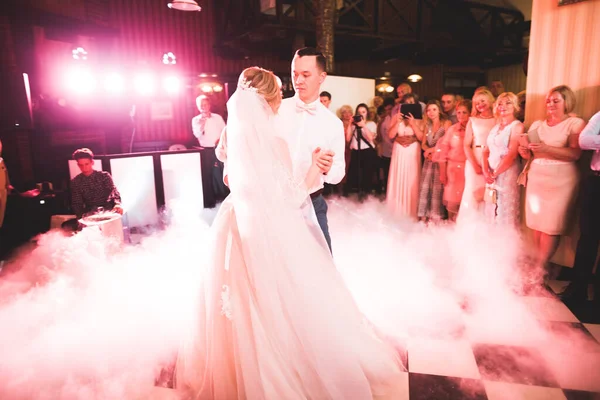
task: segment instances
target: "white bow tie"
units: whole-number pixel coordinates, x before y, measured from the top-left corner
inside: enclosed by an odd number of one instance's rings
[[[311,115],[315,115],[317,110],[316,106],[317,105],[313,103],[311,104],[306,104],[300,101],[296,101],[296,112],[300,113],[305,112],[306,112]]]

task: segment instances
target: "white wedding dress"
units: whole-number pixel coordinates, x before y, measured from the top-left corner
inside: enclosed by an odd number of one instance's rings
[[[303,217],[301,207],[308,197],[308,188],[292,179],[290,157],[285,141],[277,136],[273,123],[274,114],[263,98],[251,89],[239,87],[228,103],[229,120],[227,130],[228,170],[231,193],[222,205],[214,223],[209,267],[203,279],[198,301],[197,320],[192,331],[188,332],[180,350],[176,373],[177,387],[195,399],[287,399],[354,399],[401,399],[403,367],[397,350],[383,339],[362,315],[334,264],[322,234],[316,234]]]

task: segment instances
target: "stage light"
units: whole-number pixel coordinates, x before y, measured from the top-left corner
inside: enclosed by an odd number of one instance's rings
[[[141,95],[152,95],[155,91],[155,85],[154,78],[151,74],[147,73],[143,74],[137,76],[134,81],[134,86],[136,91]]]
[[[116,73],[111,73],[105,78],[104,83],[104,87],[106,91],[112,94],[119,94],[124,92],[125,86],[125,81],[124,77]]]
[[[213,90],[212,86],[207,84],[205,84],[201,86],[201,91],[205,93],[211,93]]]
[[[168,3],[168,8],[184,11],[201,11],[201,7],[198,5],[196,1],[192,0],[172,0],[174,1]]]
[[[178,77],[174,76],[169,76],[164,79],[163,83],[163,87],[166,92],[170,94],[174,94],[178,92],[179,92],[181,85],[180,79]]]
[[[79,60],[83,61],[87,60],[88,53],[87,52],[84,48],[80,47],[78,47],[72,50],[72,56],[75,60]]]
[[[384,82],[385,83],[378,84],[376,88],[378,92],[383,93],[388,92],[386,93],[390,93],[394,91],[394,87],[389,84]]]
[[[223,91],[223,86],[217,84],[213,87],[213,91],[216,93],[218,93]]]
[[[66,78],[68,81],[68,87],[74,92],[81,94],[89,94],[96,89],[96,79],[90,71],[86,69],[81,69],[77,68],[69,72]]]
[[[163,55],[162,62],[166,65],[175,65],[176,63],[176,59],[175,55],[171,52],[169,52],[164,54]]]

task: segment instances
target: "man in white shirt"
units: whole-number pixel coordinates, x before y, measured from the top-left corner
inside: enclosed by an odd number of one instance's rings
[[[213,183],[213,169],[217,160],[215,153],[215,147],[225,126],[225,122],[221,116],[211,112],[211,103],[208,97],[202,95],[197,97],[196,101],[197,107],[200,113],[192,119],[192,127],[193,133],[202,148],[201,153],[201,167],[203,191],[204,203],[204,208],[212,208],[216,206],[216,198]]]
[[[589,173],[583,189],[580,214],[580,234],[573,269],[575,277],[571,284],[566,289],[561,296],[564,301],[573,304],[583,304],[587,299],[587,293],[588,285],[592,279],[592,275],[598,252],[598,247],[600,243],[600,112],[597,112],[590,120],[579,136],[579,144],[582,150],[593,150],[593,155]],[[597,309],[600,308],[600,271],[597,270],[594,291],[594,301]]]
[[[327,204],[322,195],[324,183],[335,185],[341,181],[345,174],[345,162],[344,158],[345,140],[342,122],[320,102],[320,87],[326,78],[325,65],[325,57],[314,48],[304,48],[297,51],[292,62],[292,76],[294,88],[296,93],[294,97],[283,100],[278,112],[278,123],[282,135],[288,143],[292,159],[294,175],[297,180],[304,180],[312,161],[312,153],[317,147],[324,151],[318,162],[322,172],[320,185],[310,195],[318,223],[331,250],[331,241],[328,229],[327,214]],[[309,222],[314,219],[307,202],[303,209]]]

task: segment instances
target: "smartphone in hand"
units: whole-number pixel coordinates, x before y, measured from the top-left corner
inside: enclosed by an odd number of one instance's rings
[[[538,129],[537,128],[528,132],[527,131],[528,142],[531,143],[541,143],[541,140],[538,133]]]

